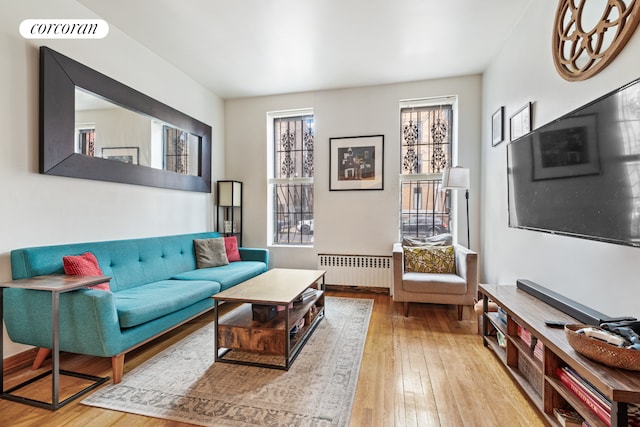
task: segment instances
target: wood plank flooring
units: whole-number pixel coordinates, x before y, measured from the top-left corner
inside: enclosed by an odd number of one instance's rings
[[[546,422],[509,376],[495,356],[483,346],[477,331],[476,318],[469,307],[465,307],[463,320],[458,322],[456,306],[421,304],[411,304],[409,318],[404,317],[402,304],[393,302],[389,295],[337,291],[331,290],[327,295],[374,299],[375,303],[363,356],[351,419],[350,426],[391,426],[395,427],[416,426],[489,426],[546,426]],[[79,399],[54,412],[0,399],[0,426],[189,426],[187,424],[90,407],[80,404]],[[212,311],[125,356],[125,374],[151,357],[206,324],[214,320]],[[62,354],[62,368],[102,376],[110,376],[110,359],[67,354]],[[21,394],[50,401],[51,383],[44,380],[25,390]],[[5,389],[35,375],[27,368],[9,373],[5,378]],[[61,393],[64,398],[83,386],[75,378],[61,376]],[[50,369],[50,361],[46,361],[42,369]]]

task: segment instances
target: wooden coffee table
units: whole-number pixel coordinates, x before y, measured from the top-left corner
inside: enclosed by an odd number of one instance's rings
[[[312,332],[324,315],[324,295],[325,287],[324,278],[325,270],[273,269],[231,288],[214,295],[216,335],[215,343],[216,361],[222,362],[260,366],[288,370]],[[274,317],[267,320],[254,320],[253,304],[260,306],[275,306]],[[219,318],[219,305],[222,301],[242,303],[238,307]]]

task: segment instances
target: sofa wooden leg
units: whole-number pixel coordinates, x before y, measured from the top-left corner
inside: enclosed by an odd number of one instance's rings
[[[458,305],[458,321],[461,321],[463,317],[463,305]]]
[[[408,317],[409,311],[409,302],[405,301],[404,304],[404,316],[407,317]]]
[[[122,381],[124,370],[124,354],[120,354],[112,357],[112,363],[113,383],[116,384],[120,383]]]
[[[32,370],[36,370],[40,368],[41,365],[51,352],[51,349],[45,348],[39,348],[36,356],[33,362],[32,366]]]

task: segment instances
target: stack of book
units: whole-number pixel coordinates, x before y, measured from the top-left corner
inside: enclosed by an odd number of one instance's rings
[[[556,418],[559,422],[561,426],[566,427],[579,427],[583,426],[584,419],[574,410],[570,410],[558,408],[554,408],[554,414]]]
[[[533,353],[536,358],[541,361],[543,360],[543,346],[542,342],[535,339],[535,342],[532,337],[531,333],[526,329],[518,325],[518,335],[525,344],[530,348],[533,346]]]
[[[557,368],[556,373],[557,378],[601,420],[609,427],[611,424],[611,401],[589,383],[578,375],[572,368],[566,366],[561,368]],[[628,427],[640,427],[640,417],[636,415],[638,411],[637,405],[630,404],[628,414],[629,418],[628,423]]]
[[[507,314],[505,310],[501,307],[498,307],[498,312],[497,310],[498,316],[498,318],[505,327],[506,327],[507,323]]]
[[[299,297],[294,300],[294,304],[300,304],[304,302],[307,299],[311,297],[316,295],[316,289],[312,288],[307,288]]]

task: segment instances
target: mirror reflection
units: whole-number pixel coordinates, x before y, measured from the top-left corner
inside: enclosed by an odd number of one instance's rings
[[[75,92],[75,135],[74,152],[91,157],[96,157],[189,175],[198,176],[201,138],[166,122],[126,109],[92,93],[76,87]]]

